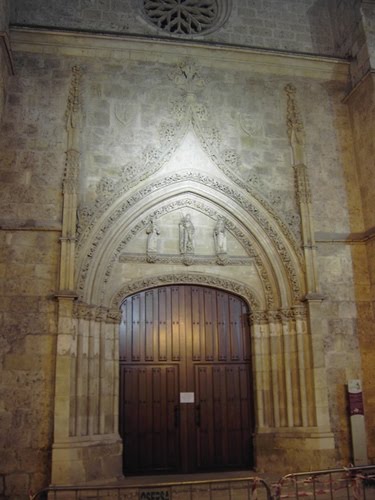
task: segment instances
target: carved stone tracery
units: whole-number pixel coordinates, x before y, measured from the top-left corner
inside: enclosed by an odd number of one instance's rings
[[[268,307],[272,307],[274,303],[274,297],[273,290],[268,273],[262,260],[256,251],[252,243],[242,230],[235,224],[227,219],[226,226],[228,230],[242,245],[246,250],[249,256],[254,259],[254,263],[261,278]],[[174,202],[169,203],[160,207],[149,215],[153,218],[159,218],[164,215],[178,209],[193,208],[213,219],[217,219],[219,215],[217,211],[208,207],[205,203],[196,201],[189,198],[185,198]],[[120,244],[112,254],[111,258],[107,266],[104,278],[104,284],[108,283],[114,265],[119,258],[128,243],[141,232],[145,230],[149,223],[149,217],[141,220],[129,228],[128,232],[123,238]],[[89,253],[85,265],[81,270],[80,274],[81,278],[78,285],[78,290],[83,294],[85,280],[90,268],[92,259],[96,249],[95,243]],[[194,264],[194,259],[187,259],[182,261],[180,256],[178,261],[188,266]]]
[[[151,194],[170,185],[188,180],[192,180],[213,189],[235,201],[235,203],[248,212],[258,223],[274,243],[283,262],[288,272],[288,278],[290,281],[293,292],[294,300],[299,301],[301,293],[298,278],[296,272],[290,258],[289,253],[269,219],[255,206],[249,198],[234,188],[218,180],[197,172],[189,172],[185,172],[172,174],[144,187],[129,198],[124,200],[120,206],[109,216],[104,224],[101,228],[97,228],[96,235],[88,252],[81,270],[78,289],[82,291],[87,273],[90,266],[90,262],[93,257],[100,242],[110,227],[114,224],[133,206],[144,199]],[[152,215],[159,217],[168,210],[175,209],[182,206],[181,201],[176,204],[167,204]],[[119,250],[115,251],[111,263],[109,263],[107,276],[109,276],[111,268],[114,262],[118,258]],[[137,229],[133,228],[128,234],[130,235],[135,234],[140,230],[144,228],[144,224]],[[296,253],[299,257],[301,263],[302,257],[300,248]],[[187,200],[183,206],[189,206],[192,202]],[[94,228],[94,222],[92,219],[90,227]],[[296,251],[296,243],[293,239],[294,244],[293,247]]]
[[[176,36],[187,35],[191,36],[198,35],[203,35],[216,30],[224,23],[230,14],[231,2],[228,0],[165,0],[141,0],[141,7],[143,16],[150,24],[167,33]]]
[[[93,206],[82,206],[79,210],[78,241],[77,248],[79,248],[92,231],[97,219],[109,209],[114,203],[139,182],[148,178],[159,170],[171,157],[178,147],[191,125],[205,152],[224,174],[241,189],[262,205],[278,225],[293,247],[301,262],[303,258],[299,243],[293,234],[299,235],[295,219],[299,214],[287,214],[287,224],[272,207],[277,205],[277,199],[271,196],[270,203],[260,193],[256,184],[245,181],[238,174],[238,167],[240,163],[240,157],[234,149],[222,148],[222,139],[217,127],[210,125],[211,120],[206,104],[199,100],[206,83],[199,70],[191,60],[187,59],[176,66],[174,70],[169,73],[169,77],[181,91],[180,99],[172,103],[169,122],[162,122],[159,132],[161,139],[160,147],[148,146],[144,150],[141,161],[130,162],[123,167],[121,175],[117,181],[106,177],[99,182],[97,190],[97,198]],[[234,189],[227,193],[235,202],[239,193]],[[175,183],[179,180],[175,176]],[[269,192],[264,188],[263,192]]]

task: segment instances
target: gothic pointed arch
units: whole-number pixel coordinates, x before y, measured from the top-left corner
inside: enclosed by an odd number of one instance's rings
[[[294,242],[261,203],[242,190],[234,188],[220,179],[189,170],[174,174],[160,177],[151,183],[147,183],[140,189],[133,189],[130,195],[124,195],[115,201],[93,226],[91,234],[79,248],[78,261],[78,290],[80,298],[89,303],[108,303],[119,275],[114,269],[124,248],[143,233],[151,217],[162,218],[174,212],[192,210],[213,223],[219,217],[224,218],[229,232],[250,259],[260,278],[264,308],[270,309],[277,307],[286,307],[298,302],[303,294],[304,284],[303,264]]]

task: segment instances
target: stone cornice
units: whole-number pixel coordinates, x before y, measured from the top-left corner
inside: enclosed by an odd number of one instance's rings
[[[329,243],[334,244],[338,243],[343,244],[365,244],[375,238],[375,227],[371,227],[371,228],[363,232],[353,233],[330,233],[316,232],[315,236],[316,238],[316,243]]]
[[[266,74],[276,74],[282,76],[307,77],[320,80],[331,80],[347,82],[349,74],[349,62],[343,59],[255,48],[217,44],[209,44],[184,40],[184,41],[128,35],[123,35],[74,32],[37,28],[12,26],[11,31],[12,50],[18,51],[65,55],[79,57],[91,57],[118,60],[131,60],[154,61],[157,54],[159,61],[177,62],[182,57],[197,57],[209,60],[210,67],[221,66],[228,63],[232,69],[244,67],[249,68],[254,72]]]

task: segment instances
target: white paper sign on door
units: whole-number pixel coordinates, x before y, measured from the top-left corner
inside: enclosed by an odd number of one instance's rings
[[[181,392],[180,395],[180,403],[194,403],[195,401],[195,396],[193,392]]]

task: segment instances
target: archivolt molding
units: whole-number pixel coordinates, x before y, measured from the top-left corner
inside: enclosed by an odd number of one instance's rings
[[[127,234],[122,238],[120,244],[112,253],[104,274],[103,281],[104,286],[109,282],[112,272],[114,264],[119,260],[121,254],[132,239],[137,236],[140,232],[145,230],[151,217],[155,219],[178,209],[189,208],[197,210],[206,215],[212,219],[216,219],[221,213],[205,202],[188,197],[186,198],[181,198],[172,202],[166,203],[149,213],[147,217],[140,218],[136,223],[129,227]],[[224,217],[227,230],[235,236],[245,249],[250,257],[254,260],[255,265],[263,283],[265,299],[268,307],[272,307],[275,301],[273,289],[269,275],[265,265],[262,259],[255,249],[248,236],[243,232],[241,228],[228,218]],[[86,278],[89,272],[92,259],[99,243],[99,240],[94,243],[89,252],[81,272],[78,287],[80,294],[83,295],[84,291]]]
[[[115,293],[110,302],[110,309],[113,310],[119,308],[125,297],[146,289],[172,284],[191,284],[215,287],[235,294],[245,299],[252,310],[257,310],[260,306],[260,300],[250,288],[238,282],[206,274],[192,273],[169,273],[171,274],[159,275],[141,280],[133,281],[123,286]]]
[[[259,225],[273,242],[287,271],[293,293],[294,299],[299,300],[301,292],[297,275],[288,250],[280,237],[280,233],[274,227],[277,223],[263,210],[247,195],[219,180],[194,171],[188,171],[172,174],[149,184],[122,201],[106,219],[101,226],[95,227],[93,220],[90,227],[91,233],[95,235],[87,252],[87,256],[81,270],[78,286],[79,291],[84,290],[84,283],[91,262],[101,241],[109,230],[130,208],[143,201],[151,195],[174,184],[190,181],[197,183],[213,190],[228,198],[248,213]],[[289,233],[288,243],[292,246],[302,269],[303,259],[300,251]],[[179,207],[172,204],[165,204],[151,215],[159,217],[168,210],[173,210]],[[140,229],[144,229],[145,225],[148,221],[144,220],[138,223],[138,228],[134,227],[123,241],[127,243],[126,238],[132,238],[132,234],[136,234]],[[122,249],[117,249],[112,260],[118,258],[118,254]],[[110,273],[111,265],[109,265],[107,277]]]
[[[215,220],[220,213],[205,201],[194,199],[190,197],[186,197],[165,203],[143,217],[138,219],[134,224],[130,226],[127,232],[121,239],[121,243],[112,251],[104,273],[100,281],[103,287],[109,282],[114,265],[128,243],[138,234],[145,229],[149,221],[149,217],[159,218],[172,211],[188,207],[198,210]],[[241,228],[241,227],[226,217],[226,227],[245,248],[249,256],[253,259],[264,288],[263,292],[268,307],[272,307],[275,302],[274,289],[264,259],[255,249],[247,234]],[[288,280],[294,303],[300,300],[301,292],[299,279],[301,278],[301,269],[296,269],[290,257],[288,250],[283,243],[280,238],[274,243],[286,270],[284,279]],[[102,239],[107,232],[104,228],[99,227],[90,247],[85,255],[79,275],[78,288],[78,292],[81,297],[85,295],[86,282]],[[126,203],[123,208],[129,208]],[[144,200],[141,196],[139,201]]]

